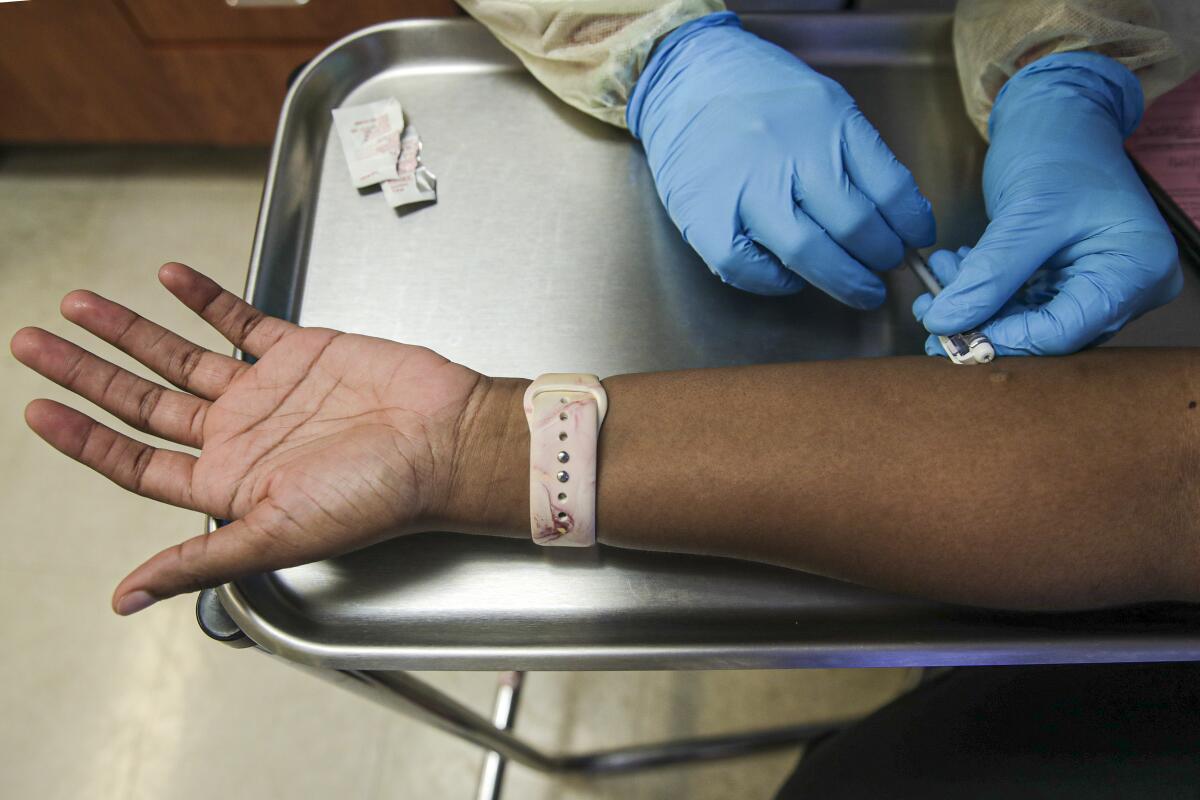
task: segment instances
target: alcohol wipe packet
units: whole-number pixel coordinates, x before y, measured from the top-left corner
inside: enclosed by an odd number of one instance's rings
[[[406,125],[401,104],[393,98],[371,103],[333,109],[332,114],[353,184],[358,189],[381,183],[383,196],[391,206],[396,207],[419,202],[436,201],[436,177],[421,161],[421,141],[415,129]]]

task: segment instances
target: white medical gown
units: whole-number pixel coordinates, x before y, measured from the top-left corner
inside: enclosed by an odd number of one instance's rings
[[[954,23],[955,54],[966,107],[972,121],[985,134],[992,102],[1005,80],[1026,64],[1050,53],[1084,50],[1105,54],[1126,65],[1139,77],[1148,103],[1186,79],[1200,67],[1200,0],[959,0]],[[565,102],[599,119],[624,127],[627,100],[656,41],[688,20],[724,9],[721,0],[458,0],[463,8],[491,31],[501,43],[514,52],[536,78]]]

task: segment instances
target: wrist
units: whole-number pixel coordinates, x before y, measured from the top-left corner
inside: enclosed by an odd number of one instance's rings
[[[994,144],[1009,131],[1015,131],[1015,138],[1028,140],[1031,135],[1041,131],[1047,134],[1041,140],[1062,142],[1067,145],[1079,146],[1079,134],[1094,140],[1097,127],[1110,128],[1115,135],[1119,144],[1133,132],[1142,117],[1144,98],[1140,83],[1129,69],[1112,58],[1091,52],[1067,52],[1047,55],[1021,69],[1008,80],[997,95],[989,119],[989,137]]]
[[[679,63],[691,59],[690,51],[698,48],[698,40],[704,36],[706,31],[718,29],[734,35],[743,34],[739,18],[732,12],[724,11],[710,14],[691,20],[676,28],[655,45],[631,93],[626,110],[626,125],[634,137],[640,140],[655,126],[647,121],[658,101],[653,97],[655,87],[660,83],[671,83],[677,80],[680,72]]]
[[[1095,53],[1075,52],[1048,55],[1029,65],[1010,78],[998,95],[989,120],[990,145],[984,165],[983,188],[992,214],[998,204],[1010,203],[1027,193],[1018,188],[1029,184],[1040,187],[1052,181],[1060,191],[1094,179],[1094,175],[1110,172],[1117,165],[1128,164],[1123,148],[1124,141],[1140,119],[1142,96],[1137,78],[1120,63]]]
[[[484,377],[480,380],[460,418],[447,486],[437,512],[432,515],[429,527],[447,531],[501,535],[528,536],[529,452],[529,432],[522,405],[523,394],[531,381],[518,379]]]

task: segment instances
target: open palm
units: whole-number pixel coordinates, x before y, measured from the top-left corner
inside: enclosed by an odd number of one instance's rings
[[[305,563],[352,550],[419,526],[436,514],[449,483],[461,423],[487,379],[426,349],[327,329],[305,328],[263,314],[183,264],[167,264],[158,273],[166,288],[256,361],[253,365],[203,349],[119,305],[89,292],[73,292],[63,299],[65,317],[130,355],[184,391],[174,391],[141,378],[41,329],[25,328],[12,338],[12,352],[22,363],[107,410],[137,429],[200,450],[198,456],[139,443],[64,405],[47,400],[35,400],[25,411],[29,425],[54,447],[138,494],[233,521],[211,534],[194,537],[159,553],[124,579],[114,595],[114,608],[128,614],[158,599],[257,572]]]

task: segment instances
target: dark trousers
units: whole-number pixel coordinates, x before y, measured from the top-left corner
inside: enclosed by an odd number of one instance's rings
[[[935,800],[939,798],[1105,799],[1200,798],[1200,663],[1030,667],[982,667],[958,669],[907,694],[852,727],[828,737],[811,749],[777,795],[777,800],[864,798]]]

